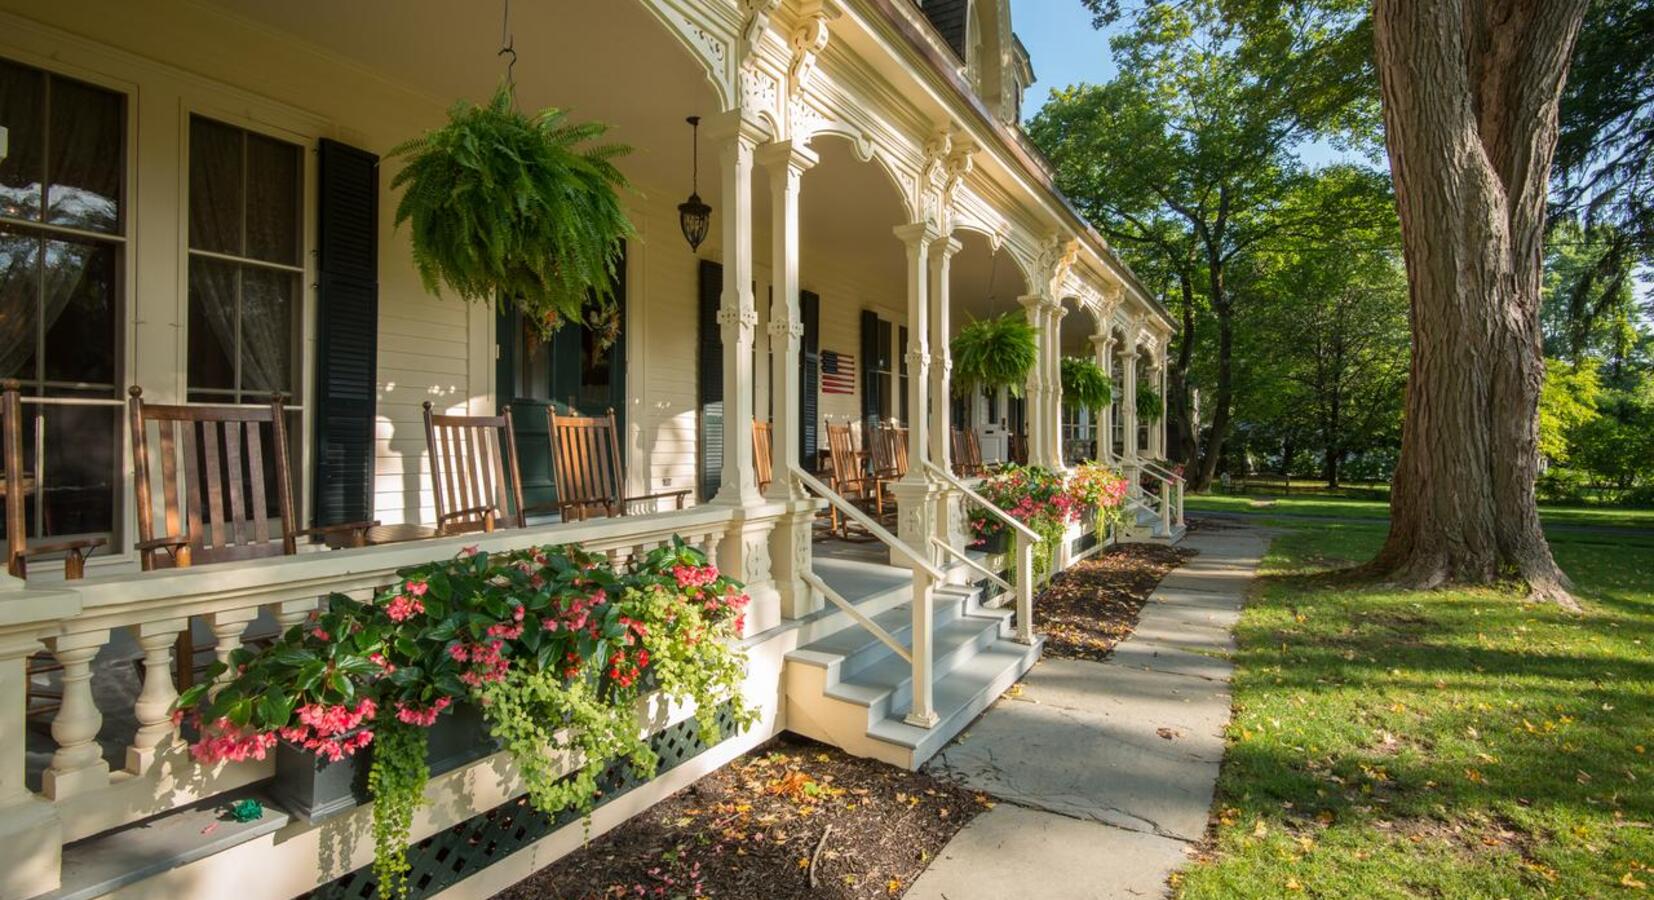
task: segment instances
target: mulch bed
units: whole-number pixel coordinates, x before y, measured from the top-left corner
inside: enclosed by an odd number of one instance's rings
[[[848,755],[806,739],[785,734],[725,766],[500,895],[495,900],[636,898],[886,898],[901,895],[959,829],[994,802],[990,798],[924,775]]]
[[[1100,661],[1107,657],[1117,643],[1130,635],[1149,596],[1166,574],[1197,553],[1192,550],[1153,544],[1130,543],[1113,546],[1065,571],[1034,601],[1036,629],[1046,636],[1044,657]]]

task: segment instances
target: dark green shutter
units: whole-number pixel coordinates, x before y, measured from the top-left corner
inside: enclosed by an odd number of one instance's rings
[[[315,460],[313,484],[313,520],[321,525],[372,519],[375,437],[378,310],[377,277],[378,156],[325,138],[319,144],[317,235],[318,265],[315,431]]]
[[[803,335],[801,340],[799,421],[800,435],[800,464],[806,471],[815,472],[818,455],[818,428],[820,385],[820,296],[811,291],[801,291],[799,298],[800,316],[803,327]]]
[[[905,425],[909,423],[908,361],[906,356],[909,332],[907,326],[901,326],[899,332],[896,353],[898,354],[900,375],[899,384],[900,395],[897,402],[900,410],[899,420]]]
[[[860,317],[861,343],[861,409],[865,430],[875,428],[879,414],[879,385],[878,368],[881,357],[879,342],[880,323],[877,314],[869,310],[863,310]]]
[[[723,355],[717,315],[722,287],[722,268],[719,263],[701,260],[699,272],[698,347],[698,410],[699,440],[698,481],[702,502],[712,499],[719,489],[723,452]]]

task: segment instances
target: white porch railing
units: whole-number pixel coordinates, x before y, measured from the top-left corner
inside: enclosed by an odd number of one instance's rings
[[[794,464],[788,467],[792,477],[891,549],[912,570],[913,588],[911,607],[911,648],[905,648],[891,635],[862,614],[847,600],[811,573],[804,576],[806,582],[901,656],[911,666],[913,683],[913,700],[905,721],[918,727],[931,728],[938,722],[933,700],[934,678],[933,670],[934,589],[945,580],[945,574],[931,562],[927,554],[909,545],[880,525],[874,519],[815,477]]]
[[[1176,525],[1181,526],[1185,524],[1184,515],[1184,499],[1186,484],[1185,478],[1149,459],[1140,459],[1139,463],[1144,471],[1161,482],[1163,491],[1169,491],[1173,502],[1171,513]]]
[[[1015,591],[1017,639],[1024,644],[1034,641],[1032,604],[1034,591],[1033,562],[1033,548],[1041,536],[1031,528],[984,498],[951,472],[931,461],[926,460],[925,465],[929,473],[962,494],[1008,528],[1014,537],[1014,556],[1015,574],[1014,583],[1009,583],[947,542],[933,536],[932,544],[945,554],[962,561],[1007,591]]]
[[[83,580],[41,589],[0,585],[0,781],[0,819],[48,804],[61,824],[61,841],[68,843],[269,777],[274,771],[273,759],[201,767],[191,760],[169,715],[177,695],[172,677],[174,640],[198,617],[214,635],[213,655],[224,661],[241,645],[247,627],[264,612],[284,630],[303,621],[330,593],[368,592],[391,581],[398,569],[451,557],[467,546],[495,553],[546,544],[575,544],[606,555],[619,567],[678,536],[715,557],[736,513],[730,506],[705,505],[684,511],[557,524],[405,543]],[[25,662],[43,643],[61,666],[61,704],[49,723],[56,748],[40,778],[38,794],[28,789],[24,695]],[[131,737],[106,735],[104,710],[112,703],[110,690],[94,691],[94,674],[110,677],[106,649],[122,629],[131,633],[141,665],[141,687],[126,708],[109,710],[125,722]],[[124,765],[111,769],[112,740],[124,742]]]

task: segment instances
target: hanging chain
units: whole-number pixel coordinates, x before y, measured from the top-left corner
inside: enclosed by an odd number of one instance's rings
[[[517,54],[514,48],[514,37],[510,30],[510,0],[504,0],[503,10],[501,47],[496,56],[509,56],[507,67],[506,79],[508,87],[514,88],[514,67],[517,61]]]

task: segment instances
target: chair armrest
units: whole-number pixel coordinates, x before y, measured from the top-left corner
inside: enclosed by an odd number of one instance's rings
[[[41,544],[28,547],[22,551],[20,555],[29,558],[39,555],[52,553],[90,550],[107,545],[107,538],[89,538]]]
[[[366,531],[381,525],[379,520],[346,523],[342,523],[312,527],[299,530],[294,533],[295,538],[320,539],[324,541],[330,537],[343,535],[345,539],[340,544],[349,547],[366,546]]]
[[[479,518],[488,515],[499,516],[498,507],[492,503],[448,512],[440,518],[444,522],[459,519]]]
[[[668,498],[675,498],[677,509],[682,509],[685,498],[692,493],[692,489],[681,489],[683,490],[652,493],[624,497],[624,502],[629,503],[638,501]]]
[[[134,543],[134,549],[140,551],[151,551],[159,549],[171,549],[190,545],[191,539],[186,536],[173,535]]]

